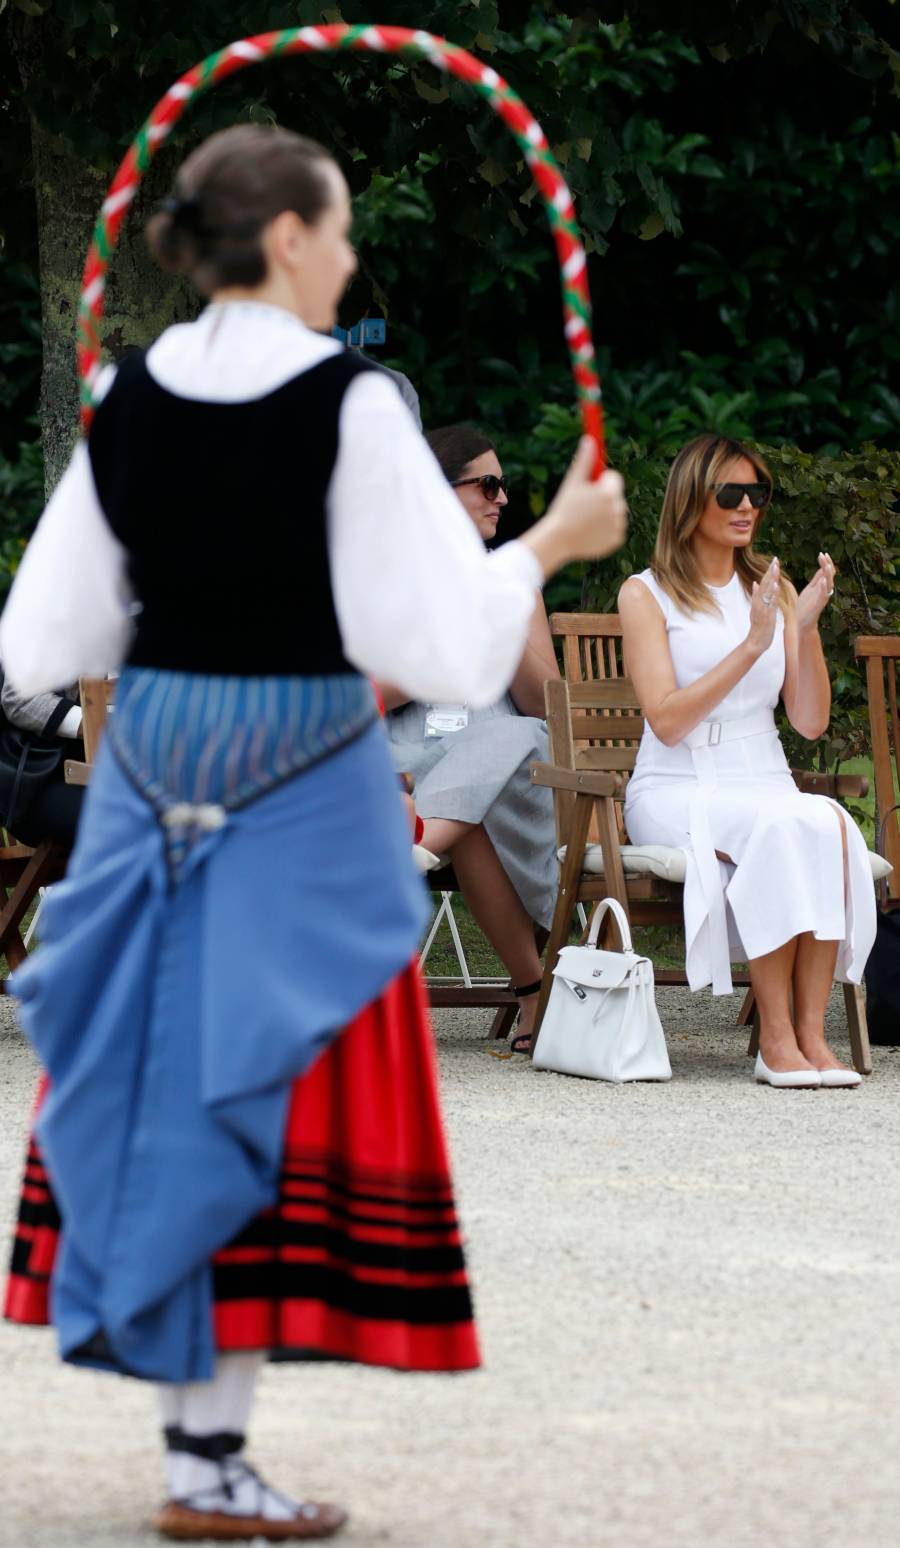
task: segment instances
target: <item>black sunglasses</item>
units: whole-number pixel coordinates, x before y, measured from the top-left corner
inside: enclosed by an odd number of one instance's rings
[[[753,483],[726,483],[713,485],[717,503],[720,508],[728,510],[736,509],[740,505],[744,495],[747,495],[754,509],[760,509],[767,504],[771,496],[771,486],[765,482]]]
[[[477,477],[473,477],[455,481],[451,481],[451,487],[457,488],[466,485],[479,485],[486,499],[493,502],[501,490],[506,494],[508,485],[506,477],[487,474]]]

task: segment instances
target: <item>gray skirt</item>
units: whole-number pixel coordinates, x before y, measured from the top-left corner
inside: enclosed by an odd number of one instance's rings
[[[420,817],[453,819],[472,824],[482,823],[517,894],[531,919],[549,929],[554,909],[558,874],[552,792],[532,784],[528,765],[550,757],[545,722],[518,714],[508,695],[491,707],[469,711],[469,725],[440,738],[425,738],[425,705],[413,702],[387,715],[386,723],[395,769],[410,773],[415,781],[415,808]]]

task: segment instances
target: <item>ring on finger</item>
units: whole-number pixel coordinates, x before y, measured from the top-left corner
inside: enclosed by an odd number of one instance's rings
[[[762,600],[764,605],[768,607],[772,606],[774,599],[772,595],[763,595]]]

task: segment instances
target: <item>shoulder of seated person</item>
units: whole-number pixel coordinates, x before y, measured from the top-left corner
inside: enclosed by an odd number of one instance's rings
[[[627,603],[631,602],[643,606],[649,606],[659,611],[659,604],[649,588],[639,576],[635,574],[625,579],[619,589],[618,596],[619,604],[624,599]]]

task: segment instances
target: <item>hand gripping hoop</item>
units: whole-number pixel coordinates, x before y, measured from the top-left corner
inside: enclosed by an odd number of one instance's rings
[[[186,72],[157,103],[120,164],[97,220],[86,261],[77,322],[77,354],[83,429],[88,429],[93,411],[93,393],[100,367],[99,325],[102,318],[107,269],[127,210],[152,159],[190,103],[221,80],[250,65],[281,55],[346,51],[366,51],[424,58],[440,70],[469,83],[504,121],[521,148],[548,215],[561,272],[565,332],[584,429],[598,446],[594,476],[604,470],[605,454],[600,387],[591,332],[591,308],[585,254],[570,193],[539,124],[503,78],[462,48],[424,31],[392,26],[331,24],[273,31],[231,43]]]

